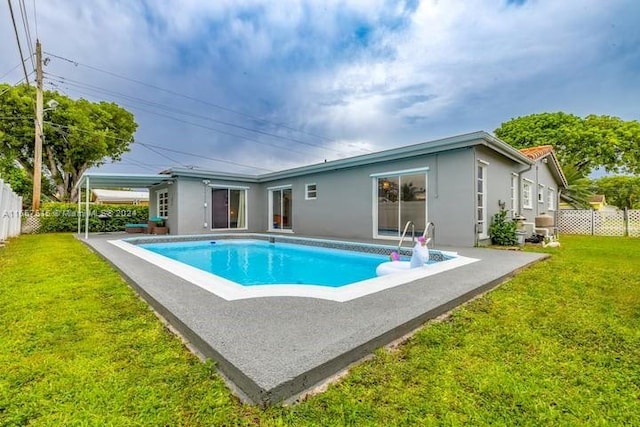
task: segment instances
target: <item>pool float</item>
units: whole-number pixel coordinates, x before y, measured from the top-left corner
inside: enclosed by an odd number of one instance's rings
[[[392,252],[390,256],[392,261],[381,263],[376,269],[377,276],[382,276],[409,270],[415,268],[424,267],[429,260],[429,252],[426,244],[428,240],[421,236],[418,240],[413,249],[412,256],[410,261],[400,261],[397,252]]]

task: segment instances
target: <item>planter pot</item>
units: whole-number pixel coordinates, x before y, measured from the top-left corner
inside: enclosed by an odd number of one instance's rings
[[[160,235],[165,235],[169,233],[169,228],[167,227],[161,227],[155,226],[152,231],[153,234]]]

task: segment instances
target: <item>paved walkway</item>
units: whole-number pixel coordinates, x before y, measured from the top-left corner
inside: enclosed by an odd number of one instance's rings
[[[545,257],[541,254],[476,248],[444,248],[481,261],[347,302],[337,302],[310,298],[290,297],[272,297],[227,301],[134,256],[109,243],[108,240],[130,237],[126,235],[90,235],[88,240],[81,239],[116,267],[143,298],[204,356],[215,360],[219,369],[240,398],[259,404],[269,404],[292,399],[384,345],[408,333],[427,321],[494,287],[519,270]]]

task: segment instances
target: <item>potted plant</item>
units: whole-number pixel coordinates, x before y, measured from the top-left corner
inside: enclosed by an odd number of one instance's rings
[[[511,246],[516,245],[518,241],[516,232],[517,226],[516,222],[507,219],[507,212],[505,209],[501,209],[498,213],[494,215],[492,224],[489,229],[489,233],[493,244],[503,246]]]
[[[168,227],[165,226],[165,220],[160,217],[151,217],[148,222],[149,229],[149,233],[154,234],[161,235],[168,234]]]

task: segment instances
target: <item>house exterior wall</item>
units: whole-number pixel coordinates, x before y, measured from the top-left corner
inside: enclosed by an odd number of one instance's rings
[[[546,157],[536,161],[532,168],[522,174],[522,180],[526,179],[533,183],[533,198],[531,208],[522,208],[521,213],[526,219],[525,223],[534,223],[535,217],[545,213],[553,216],[558,209],[558,191],[560,186],[556,181],[549,167],[550,160],[545,162]],[[554,195],[554,205],[550,211],[548,201],[548,190],[552,188]],[[543,196],[542,201],[538,201],[538,195],[539,185],[543,185]]]
[[[559,184],[552,172],[552,160],[530,165],[512,155],[500,152],[502,148],[479,143],[391,160],[373,157],[366,162],[341,165],[335,169],[309,167],[307,171],[284,171],[275,178],[242,176],[213,178],[193,177],[190,172],[174,175],[175,184],[159,186],[150,189],[150,215],[155,216],[157,208],[157,190],[166,187],[169,191],[169,217],[167,221],[172,234],[194,234],[241,231],[237,229],[212,229],[212,187],[243,188],[247,190],[247,226],[242,231],[283,233],[292,232],[299,235],[362,240],[377,238],[383,243],[397,242],[398,236],[376,236],[378,229],[378,177],[395,176],[407,171],[426,174],[426,220],[436,225],[436,245],[469,246],[482,245],[490,242],[488,231],[493,216],[500,211],[501,203],[507,210],[524,215],[531,224],[540,212],[549,212],[547,190],[554,189],[556,208]],[[291,187],[292,204],[291,229],[269,230],[274,220],[269,214],[270,189],[286,187]],[[485,172],[485,225],[487,233],[482,237],[478,232],[478,164],[483,164]],[[532,205],[530,209],[523,208],[522,179],[529,179],[532,187]],[[316,199],[306,200],[306,184],[315,184],[317,195]],[[412,201],[403,206],[403,222],[411,218]],[[513,183],[518,186],[517,207],[511,205]],[[541,202],[537,199],[538,184],[544,185],[545,193]],[[389,217],[391,222],[399,223],[397,215]],[[289,173],[295,176],[283,179]]]
[[[486,199],[487,221],[488,226],[490,226],[493,216],[500,211],[500,203],[504,203],[505,209],[510,211],[511,197],[511,177],[516,173],[523,169],[523,166],[483,146],[476,147],[476,161],[485,163],[487,175],[487,195]],[[490,243],[490,238],[485,239],[479,239],[474,243],[481,245]],[[476,197],[472,197],[474,204],[477,204]],[[473,188],[476,188],[474,183]]]
[[[179,210],[177,201],[179,197],[177,185],[160,184],[160,185],[152,186],[149,190],[149,217],[154,217],[158,216],[158,192],[166,190],[168,193],[168,215],[165,220],[165,224],[170,230],[172,233],[172,227],[175,231],[177,227],[177,222]],[[173,234],[175,234],[174,230]]]

